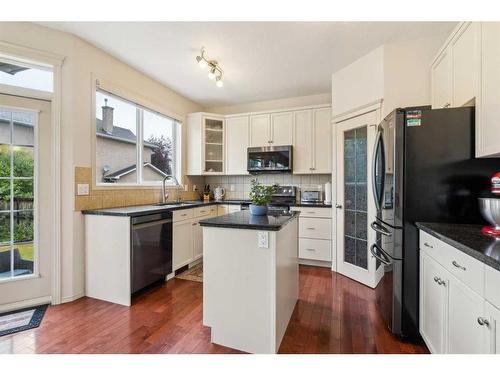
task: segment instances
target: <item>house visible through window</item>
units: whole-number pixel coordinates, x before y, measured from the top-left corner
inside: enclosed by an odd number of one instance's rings
[[[154,185],[160,183],[166,176],[173,176],[177,178],[177,146],[180,123],[174,119],[158,113],[98,89],[96,97],[96,184],[123,184]]]

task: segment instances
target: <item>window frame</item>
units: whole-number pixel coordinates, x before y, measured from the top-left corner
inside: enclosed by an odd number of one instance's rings
[[[110,83],[94,77],[92,80],[92,109],[91,114],[92,118],[91,122],[92,154],[92,175],[93,189],[99,190],[114,189],[156,189],[162,186],[161,181],[143,181],[142,153],[144,140],[143,137],[143,114],[145,110],[175,122],[172,140],[174,147],[173,175],[177,178],[178,184],[168,181],[167,185],[169,189],[182,189],[182,143],[183,125],[182,116],[162,109],[137,94]],[[136,172],[137,178],[135,183],[111,183],[98,181],[96,173],[97,157],[96,108],[96,93],[99,92],[112,96],[119,100],[129,103],[136,107],[136,134],[137,138],[136,147],[136,165],[142,166]]]

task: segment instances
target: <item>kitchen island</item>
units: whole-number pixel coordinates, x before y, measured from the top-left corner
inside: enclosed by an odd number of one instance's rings
[[[203,231],[204,282],[203,287],[203,324],[211,328],[211,342],[251,353],[277,353],[298,298],[298,212],[282,213],[264,216],[252,216],[248,210],[222,216],[206,219],[200,221]]]

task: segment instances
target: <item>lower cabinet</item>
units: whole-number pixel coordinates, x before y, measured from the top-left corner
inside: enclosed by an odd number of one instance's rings
[[[173,269],[174,271],[181,267],[186,265],[193,261],[193,230],[192,219],[187,219],[189,220],[184,220],[173,223]]]
[[[482,280],[472,279],[464,273],[474,270],[473,266],[477,261],[470,257],[470,264],[462,268],[464,275],[455,276],[452,272],[456,273],[457,266],[450,262],[445,261],[448,257],[465,261],[463,252],[453,248],[437,239],[421,232],[420,239],[420,332],[431,353],[468,354],[500,353],[500,323],[500,310],[485,296],[476,291],[485,289],[476,285],[484,283],[489,279],[483,276],[489,273],[498,273],[495,269],[486,266],[486,272],[478,272],[474,273]]]
[[[199,224],[199,219],[194,219],[192,224],[193,244],[193,260],[196,260],[202,257],[203,251],[203,233],[202,228]]]

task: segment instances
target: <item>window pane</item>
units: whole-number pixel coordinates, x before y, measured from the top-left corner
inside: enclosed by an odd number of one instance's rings
[[[0,214],[0,244],[4,244],[9,243],[11,239],[10,236],[10,212],[5,213],[3,212],[1,213]]]
[[[17,145],[28,146],[34,146],[34,128],[36,120],[36,115],[31,112],[12,112],[13,128],[13,144]]]
[[[9,111],[4,110],[0,109],[0,145],[3,144],[10,144],[11,134],[11,128],[10,126],[12,113]]]
[[[23,242],[29,242],[33,241],[34,231],[33,226],[34,228],[33,221],[33,211],[22,211],[20,212],[14,212],[14,243]]]
[[[28,68],[21,66],[0,61],[0,84],[2,84],[49,92],[53,92],[53,72],[51,71],[34,68]]]
[[[14,177],[33,177],[34,171],[34,151],[33,147],[13,146],[13,161]]]
[[[33,190],[33,179],[16,179],[13,181],[14,187],[14,210],[34,210],[33,197],[34,197]]]
[[[10,146],[4,144],[0,144],[0,177],[10,177]]]
[[[9,245],[5,245],[1,246],[0,244],[0,279],[8,278],[11,277],[11,246]]]
[[[0,179],[0,211],[5,210],[9,210],[10,208],[11,187],[10,180],[8,179]]]
[[[96,92],[96,181],[110,183],[137,183],[136,161],[137,127],[137,110],[135,105],[103,92]]]
[[[175,154],[173,149],[174,145],[174,137],[175,121],[171,119],[146,110],[144,110],[143,121],[143,160],[144,164],[143,173],[143,181],[161,181],[165,176],[174,174],[174,168],[175,162],[173,156]]]
[[[25,211],[23,212],[14,212],[14,244],[13,248],[14,264],[14,276],[20,276],[34,273],[33,272],[34,264],[34,246],[33,242],[34,234],[34,230],[33,211]]]
[[[33,274],[34,266],[34,246],[32,241],[28,243],[17,244],[13,246],[14,264],[14,276],[21,276],[26,275]]]

